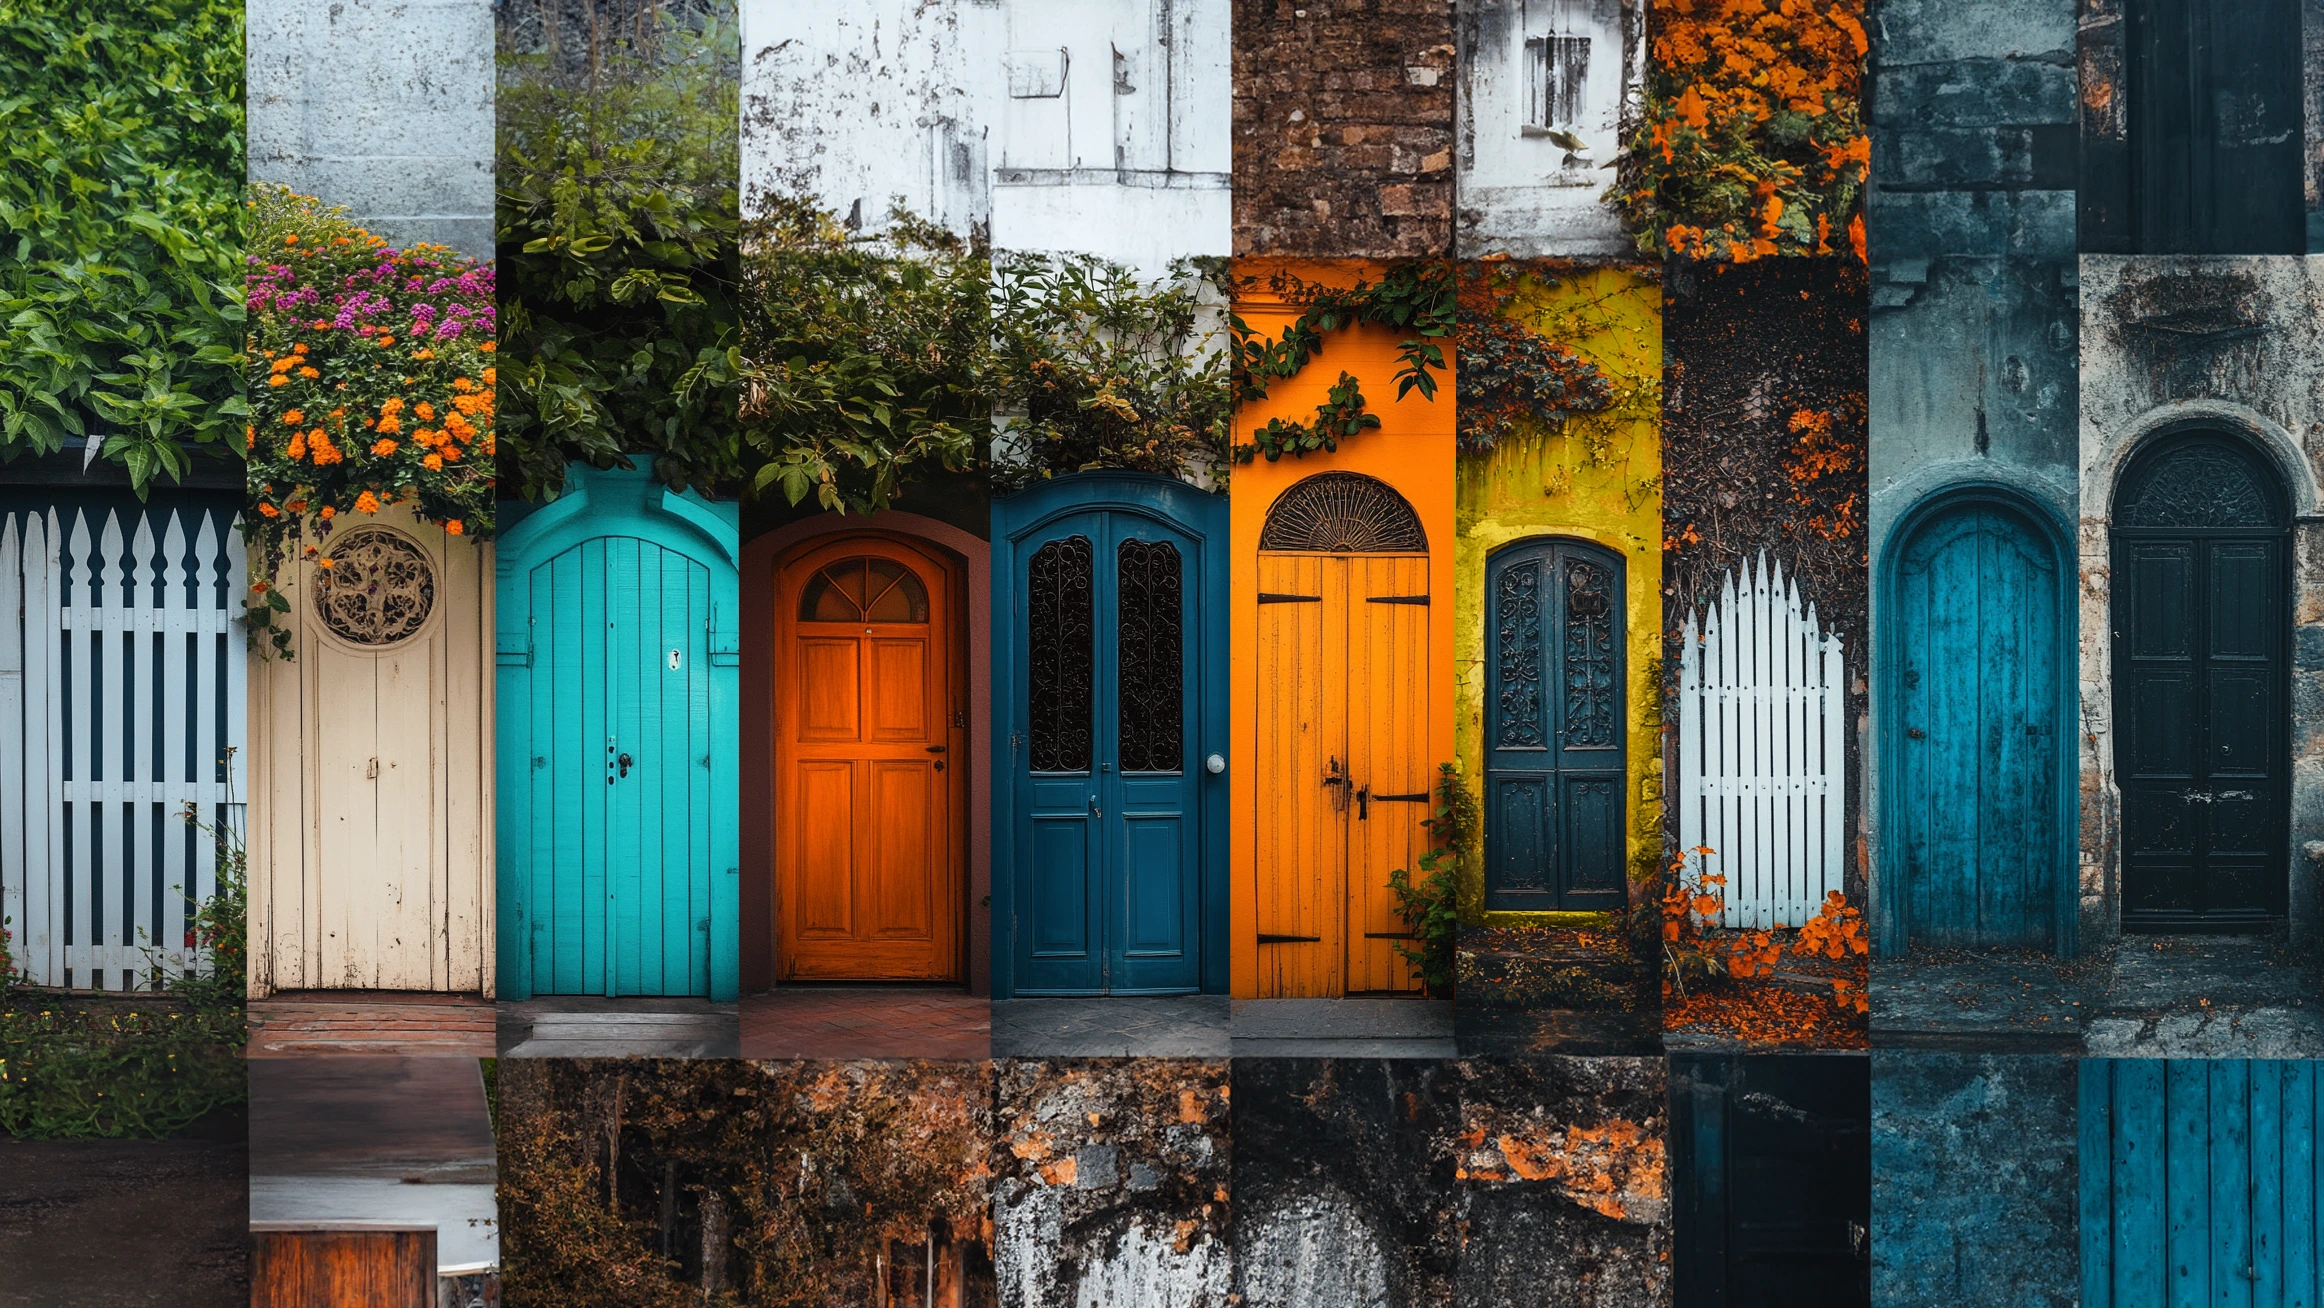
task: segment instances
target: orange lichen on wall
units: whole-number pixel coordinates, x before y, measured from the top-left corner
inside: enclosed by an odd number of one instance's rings
[[[1495,1130],[1478,1120],[1465,1124],[1456,1176],[1462,1181],[1546,1183],[1555,1185],[1578,1204],[1609,1218],[1659,1221],[1668,1198],[1666,1144],[1658,1124],[1618,1119],[1588,1124],[1529,1123],[1519,1128]]]

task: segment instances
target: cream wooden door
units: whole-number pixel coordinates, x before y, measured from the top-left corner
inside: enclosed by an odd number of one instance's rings
[[[1259,823],[1256,856],[1260,997],[1330,996],[1415,990],[1418,980],[1395,946],[1409,935],[1388,886],[1388,872],[1401,867],[1418,875],[1418,860],[1428,847],[1427,669],[1427,556],[1267,552],[1258,556],[1259,708],[1255,731]]]

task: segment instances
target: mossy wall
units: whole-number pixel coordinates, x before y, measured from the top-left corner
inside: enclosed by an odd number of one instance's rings
[[[1490,451],[1459,455],[1456,472],[1455,579],[1455,752],[1466,782],[1481,799],[1485,663],[1485,573],[1488,556],[1505,545],[1546,535],[1582,539],[1616,551],[1626,559],[1625,634],[1628,792],[1626,846],[1634,899],[1660,866],[1662,782],[1660,707],[1662,543],[1661,458],[1662,293],[1651,269],[1536,264],[1505,313],[1576,353],[1613,383],[1613,399],[1601,411],[1520,423]],[[1460,891],[1464,921],[1516,925],[1600,918],[1597,914],[1483,912],[1483,860],[1471,860]]]

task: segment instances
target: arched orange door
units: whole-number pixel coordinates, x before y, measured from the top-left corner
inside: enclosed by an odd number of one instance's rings
[[[863,535],[822,543],[796,556],[777,571],[775,651],[777,978],[784,980],[958,980],[960,973],[965,803],[965,659],[957,646],[962,579],[956,564],[898,540]]]

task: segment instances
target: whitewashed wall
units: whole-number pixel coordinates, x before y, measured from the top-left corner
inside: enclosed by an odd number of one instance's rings
[[[350,209],[360,222],[398,245],[430,240],[482,259],[492,256],[494,191],[494,31],[492,0],[250,0],[247,6],[248,170],[251,180],[276,181]]]
[[[1644,0],[1468,0],[1459,17],[1457,244],[1461,258],[1503,253],[1521,257],[1615,257],[1632,251],[1603,197],[1616,178],[1610,165],[1634,124],[1646,53]],[[1583,148],[1575,149],[1560,136],[1578,138]]]
[[[743,0],[745,205],[769,193],[804,192],[866,230],[877,230],[895,201],[958,232],[984,231],[1001,250],[1096,253],[1154,273],[1179,256],[1228,254],[1231,248],[1230,13],[1227,0],[844,0],[810,5],[786,0]]]
[[[492,547],[456,540],[396,507],[364,521],[394,528],[420,547],[436,572],[433,609],[418,630],[395,644],[365,647],[325,631],[314,615],[315,563],[288,564],[277,580],[297,619],[294,661],[253,658],[250,679],[250,991],[255,998],[281,990],[334,988],[493,993],[492,588]],[[342,530],[325,545],[326,554],[348,538]]]

